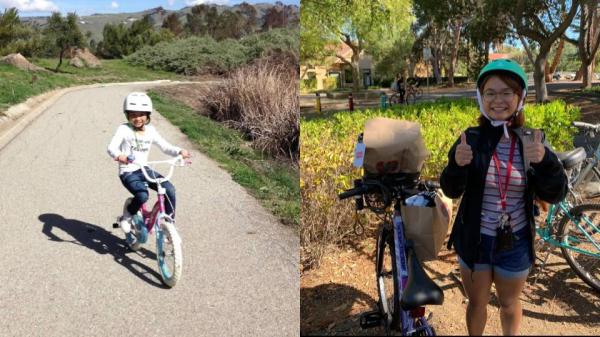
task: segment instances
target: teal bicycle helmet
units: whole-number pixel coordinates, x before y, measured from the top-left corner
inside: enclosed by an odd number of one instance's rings
[[[477,97],[481,114],[490,121],[491,124],[496,127],[499,126],[503,127],[506,138],[509,138],[507,127],[508,120],[504,121],[500,121],[492,120],[487,114],[484,109],[480,91],[479,89],[484,79],[489,75],[503,73],[508,75],[515,79],[520,85],[522,89],[522,94],[516,110],[513,114],[511,118],[515,117],[522,112],[527,94],[528,80],[527,75],[518,63],[509,59],[497,59],[492,61],[482,68],[478,76],[476,89]]]
[[[477,88],[481,85],[482,80],[488,75],[495,73],[506,73],[516,78],[521,85],[523,89],[527,90],[527,81],[528,83],[527,75],[518,63],[512,60],[508,59],[497,59],[492,61],[482,68],[478,76],[477,81]]]

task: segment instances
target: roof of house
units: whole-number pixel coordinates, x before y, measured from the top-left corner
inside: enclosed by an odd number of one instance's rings
[[[489,55],[489,59],[490,61],[498,59],[509,59],[510,57],[510,55],[509,54],[501,53],[490,53]]]

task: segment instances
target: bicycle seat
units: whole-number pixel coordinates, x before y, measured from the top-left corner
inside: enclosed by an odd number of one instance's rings
[[[400,305],[403,310],[411,310],[424,305],[442,305],[444,298],[444,294],[440,287],[426,274],[415,253],[414,252],[414,245],[411,239],[406,241],[408,256],[408,282],[401,299]]]
[[[583,147],[579,147],[573,150],[565,152],[556,153],[558,158],[563,164],[564,169],[570,169],[574,167],[581,162],[585,160],[586,156],[586,152]]]

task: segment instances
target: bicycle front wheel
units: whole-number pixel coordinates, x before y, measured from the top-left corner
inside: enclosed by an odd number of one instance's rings
[[[161,230],[157,231],[156,235],[157,245],[156,243],[158,265],[162,280],[165,285],[169,287],[174,287],[181,277],[182,271],[182,257],[181,240],[175,228],[174,224],[170,221],[163,219],[160,226]]]
[[[379,299],[379,308],[383,318],[386,334],[390,334],[392,330],[400,330],[401,321],[400,316],[400,312],[399,297],[396,290],[398,289],[398,278],[396,264],[395,252],[393,235],[393,231],[383,226],[378,237],[376,261],[376,271]]]
[[[562,253],[570,266],[582,280],[598,292],[600,292],[600,204],[582,204],[572,208],[569,213],[573,216],[575,221],[571,220],[568,215],[563,216],[558,226],[558,240],[567,247],[561,246]]]

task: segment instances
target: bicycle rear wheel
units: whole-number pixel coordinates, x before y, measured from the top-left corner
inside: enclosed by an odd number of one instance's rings
[[[396,290],[398,289],[398,277],[397,273],[393,233],[392,229],[386,229],[387,226],[383,226],[378,237],[376,261],[376,275],[378,288],[379,302],[379,308],[383,318],[386,332],[388,335],[394,330],[400,330],[401,321],[400,316],[400,312],[399,297]]]
[[[416,94],[415,92],[411,92],[406,95],[406,104],[415,104],[416,102]]]
[[[157,260],[159,269],[163,283],[170,288],[176,285],[181,277],[182,271],[182,257],[181,240],[175,228],[174,224],[170,221],[163,219],[161,222],[161,230],[156,232],[156,238]]]
[[[389,105],[391,106],[400,104],[400,98],[399,94],[394,94],[390,96],[389,101]]]
[[[600,291],[600,204],[582,204],[572,208],[570,212],[573,217],[577,220],[580,227],[566,215],[562,217],[558,226],[558,240],[562,243],[568,245],[568,247],[561,247],[562,253],[570,266],[582,280],[598,292]]]
[[[416,93],[416,97],[418,98],[422,98],[423,94],[423,89],[419,88],[417,88]]]

